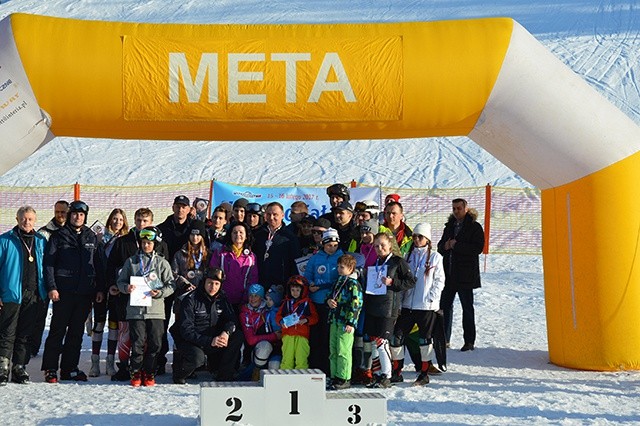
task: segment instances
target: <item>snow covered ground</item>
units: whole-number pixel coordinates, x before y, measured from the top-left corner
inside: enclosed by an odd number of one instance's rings
[[[487,260],[487,272],[483,273],[483,288],[476,292],[478,338],[476,351],[462,353],[457,350],[462,344],[460,313],[457,307],[448,371],[424,388],[408,387],[408,383],[382,391],[387,397],[390,424],[546,424],[563,425],[640,424],[640,372],[599,373],[569,370],[548,364],[541,257],[490,255]],[[524,186],[529,184],[466,138],[413,139],[398,141],[369,141],[270,143],[247,143],[241,151],[232,143],[123,141],[58,138],[3,176],[0,185],[54,185],[80,182],[85,184],[134,185],[215,179],[251,184],[347,182],[353,179],[366,183],[418,188],[476,186],[481,185]],[[10,0],[0,3],[0,18],[17,11],[55,16],[139,22],[258,23],[420,21],[508,15],[519,21],[555,54],[628,115],[640,124],[640,93],[637,80],[640,49],[640,15],[638,2],[606,0],[587,2],[583,0],[544,1],[516,0],[407,0],[403,1],[273,0],[183,0],[175,3],[161,0]],[[190,425],[198,423],[198,385],[174,386],[167,375],[159,378],[160,385],[150,389],[135,389],[108,381],[104,376],[79,384],[46,385],[39,370],[41,358],[34,359],[28,367],[34,383],[25,387],[12,384],[0,390],[0,417],[5,424]],[[90,341],[86,337],[81,367],[88,371]],[[153,152],[155,161],[139,162],[140,152]],[[277,168],[272,167],[273,158],[279,159]]]

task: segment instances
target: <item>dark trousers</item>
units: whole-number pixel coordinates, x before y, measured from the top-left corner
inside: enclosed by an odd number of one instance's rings
[[[446,342],[450,342],[452,329],[453,313],[453,303],[457,292],[462,308],[462,315],[463,335],[465,344],[475,344],[476,334],[474,303],[473,289],[453,289],[450,287],[446,286],[442,291],[440,305],[444,315],[445,333]]]
[[[329,330],[328,317],[329,309],[326,304],[315,304],[318,315],[318,322],[310,328],[309,342],[310,352],[308,361],[309,365],[309,368],[322,370],[329,378],[331,372],[329,362]]]
[[[26,365],[29,361],[31,354],[31,350],[29,342],[35,328],[35,323],[33,320],[44,303],[36,292],[24,290],[22,294],[22,301],[20,304],[16,303],[9,303],[5,302],[0,312],[0,357],[11,359],[14,365]]]
[[[53,303],[53,313],[48,336],[45,343],[41,370],[57,370],[60,361],[60,369],[66,371],[72,371],[78,368],[85,322],[90,311],[94,295],[89,295],[61,292],[59,301]]]
[[[210,346],[204,347],[198,346],[181,339],[176,339],[176,343],[181,356],[180,359],[180,365],[176,368],[175,363],[173,373],[175,378],[185,379],[191,375],[194,371],[205,363],[205,355],[208,359],[208,363],[211,370],[217,370],[216,380],[221,381],[230,381],[234,380],[244,338],[241,332],[237,330],[229,336],[227,347],[223,348],[219,348]]]
[[[46,320],[48,314],[50,301],[47,297],[38,308],[38,309],[34,317],[34,330],[32,334],[29,339],[29,343],[31,354],[35,356],[39,351],[42,344],[43,337]]]
[[[156,359],[160,349],[164,331],[164,320],[160,319],[141,319],[137,320],[128,320],[131,343],[131,354],[129,362],[130,367],[130,371],[138,371],[142,370],[155,373],[157,363]]]
[[[172,294],[164,299],[165,316],[165,320],[163,320],[163,333],[161,342],[161,346],[157,356],[157,365],[161,365],[164,366],[167,362],[166,354],[167,354],[169,350],[168,335],[167,330],[168,332],[169,324],[171,319],[173,303],[174,303],[175,295]]]

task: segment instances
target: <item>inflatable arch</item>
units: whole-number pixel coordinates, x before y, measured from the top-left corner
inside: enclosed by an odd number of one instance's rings
[[[312,140],[425,137],[466,135],[542,191],[543,256],[549,353],[552,363],[572,368],[598,370],[640,369],[640,257],[640,218],[632,208],[640,194],[640,128],[560,62],[515,21],[505,18],[423,23],[295,25],[189,25],[94,22],[15,14],[0,21],[0,124],[1,146],[0,173],[5,172],[55,136],[192,140]],[[614,226],[614,219],[630,222],[623,226]]]

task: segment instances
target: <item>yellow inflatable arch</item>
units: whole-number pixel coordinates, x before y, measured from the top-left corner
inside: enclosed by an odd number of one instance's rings
[[[294,25],[189,25],[94,22],[15,14],[0,21],[0,174],[5,172],[55,136],[192,140],[313,140],[422,137],[466,135],[542,191],[543,254],[549,353],[552,363],[572,368],[600,370],[640,369],[640,259],[639,255],[640,219],[632,207],[640,194],[640,128],[560,62],[517,23],[507,18],[421,23]],[[615,219],[629,222],[616,226]]]

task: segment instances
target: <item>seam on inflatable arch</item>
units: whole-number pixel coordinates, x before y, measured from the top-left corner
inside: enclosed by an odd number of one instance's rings
[[[572,235],[571,216],[570,193],[567,193],[566,203],[567,209],[567,227],[568,231],[569,263],[570,280],[571,294],[571,302],[572,312],[573,326],[574,330],[577,329],[576,307],[575,302],[575,292],[574,269],[573,261],[572,244]]]

